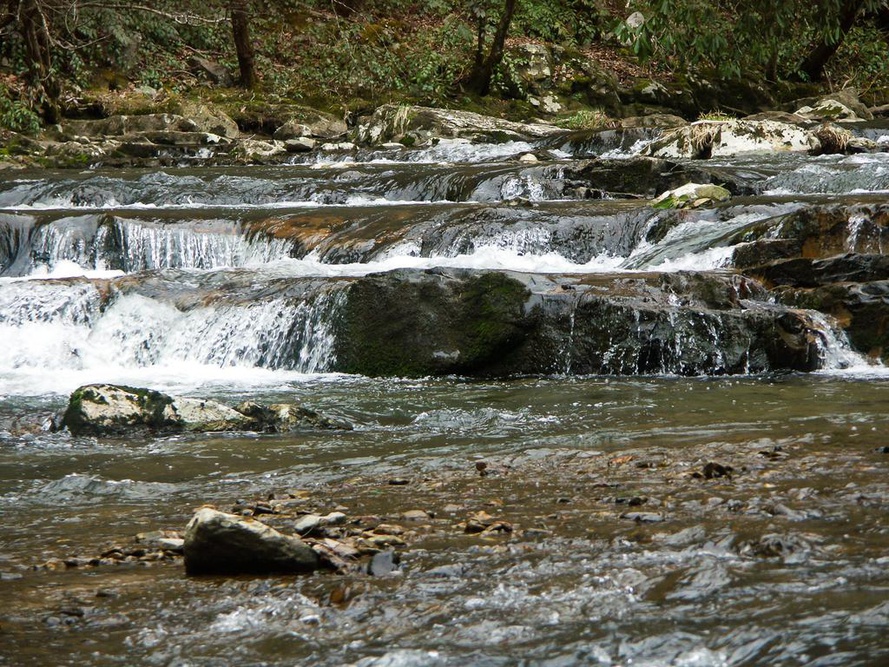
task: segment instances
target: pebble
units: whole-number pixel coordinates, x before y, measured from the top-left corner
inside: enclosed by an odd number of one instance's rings
[[[400,562],[400,557],[393,549],[375,554],[371,560],[368,569],[368,574],[378,577],[387,575],[396,571]]]
[[[663,522],[664,518],[661,514],[650,512],[628,512],[620,515],[620,517],[626,519],[634,521],[637,523],[656,523]]]

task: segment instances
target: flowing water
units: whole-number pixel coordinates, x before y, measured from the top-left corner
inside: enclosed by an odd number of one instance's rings
[[[0,491],[0,664],[7,665],[765,665],[880,665],[889,663],[889,477],[889,375],[852,352],[832,322],[813,313],[822,343],[821,371],[805,374],[680,377],[675,369],[656,376],[575,376],[568,349],[556,372],[496,380],[459,378],[377,379],[333,373],[334,321],[350,279],[399,268],[463,267],[562,276],[728,270],[737,234],[813,202],[882,202],[889,187],[888,154],[859,157],[764,157],[726,160],[718,167],[744,173],[759,194],[718,209],[696,211],[654,236],[666,216],[637,199],[581,199],[566,185],[565,168],[592,152],[623,156],[628,139],[550,144],[550,159],[529,166],[513,159],[533,147],[519,142],[490,147],[445,142],[428,151],[386,152],[272,167],[8,173],[0,184]],[[400,568],[386,576],[318,574],[298,577],[186,577],[181,562],[87,562],[142,532],[182,529],[196,507],[242,508],[277,495],[297,499],[300,509],[378,518],[405,530]],[[355,430],[92,438],[50,431],[71,390],[91,382],[113,382],[220,400],[297,401],[355,424]],[[507,523],[512,532],[468,534],[465,521],[481,511]],[[851,249],[885,252],[862,221],[850,220]]]

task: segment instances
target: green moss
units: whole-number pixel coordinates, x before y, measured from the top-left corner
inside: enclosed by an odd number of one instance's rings
[[[397,376],[412,377],[453,373],[470,374],[483,373],[523,340],[524,306],[529,294],[521,283],[502,274],[492,273],[469,275],[430,271],[421,273],[407,272],[370,277],[355,283],[349,288],[347,304],[336,327],[336,370],[372,376]]]

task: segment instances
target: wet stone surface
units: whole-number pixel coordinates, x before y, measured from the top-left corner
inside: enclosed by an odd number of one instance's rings
[[[164,529],[123,532],[115,519],[111,543],[98,545],[81,534],[43,551],[53,556],[36,564],[33,550],[1,562],[6,589],[22,603],[2,617],[3,632],[17,640],[16,664],[39,664],[52,651],[65,650],[82,663],[98,664],[124,647],[129,660],[168,665],[186,657],[206,666],[238,661],[283,664],[310,660],[318,664],[510,664],[519,652],[534,664],[784,664],[799,664],[842,651],[845,664],[867,665],[885,649],[888,532],[884,520],[889,491],[881,442],[886,413],[814,416],[801,407],[783,415],[793,428],[781,427],[770,397],[794,390],[794,383],[732,389],[731,383],[650,384],[656,394],[637,393],[632,384],[612,390],[642,406],[652,424],[618,445],[599,428],[582,427],[590,408],[562,409],[559,428],[541,426],[534,415],[549,411],[566,396],[591,390],[576,382],[551,387],[554,402],[519,417],[480,415],[468,406],[428,412],[397,438],[454,438],[511,433],[500,446],[464,449],[415,447],[413,457],[393,455],[345,466],[344,452],[313,468],[311,484],[291,474],[259,475],[236,496],[225,486],[204,486],[219,509],[254,518],[287,534],[305,531],[304,540],[341,567],[312,574],[263,577],[187,577],[175,546],[200,490],[144,507],[131,507],[146,525],[162,520]],[[762,422],[710,430],[706,410],[727,399],[750,407],[758,392]],[[827,383],[822,396],[844,401],[852,387]],[[857,400],[879,410],[886,396],[872,389]],[[681,402],[670,407],[678,392],[693,393],[698,417]],[[488,398],[527,391],[522,384],[505,383]],[[192,436],[174,447],[202,448],[209,444]],[[673,412],[674,426],[658,427],[664,409]],[[359,427],[345,438],[376,437]],[[599,444],[578,444],[597,432]],[[711,390],[722,394],[717,403],[707,400]],[[524,441],[513,428],[529,430]],[[234,647],[219,639],[237,637]]]

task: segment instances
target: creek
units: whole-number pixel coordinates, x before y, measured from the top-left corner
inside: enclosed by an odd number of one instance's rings
[[[624,665],[876,665],[889,663],[889,476],[889,373],[825,314],[784,304],[739,273],[741,246],[779,243],[796,215],[835,215],[836,253],[883,256],[889,232],[877,219],[889,191],[889,153],[850,156],[764,155],[722,158],[707,167],[734,182],[738,195],[726,204],[678,212],[652,209],[649,191],[633,193],[583,176],[587,158],[620,172],[635,139],[605,135],[486,145],[444,141],[429,149],[317,154],[275,166],[210,167],[191,162],[169,168],[4,173],[0,183],[0,519],[0,665]],[[181,562],[86,564],[87,560],[146,531],[183,529],[195,509],[205,503],[236,510],[277,495],[299,500],[307,511],[376,518],[402,527],[407,543],[396,572],[379,578],[360,573],[270,577],[186,577]],[[76,437],[48,428],[75,387],[108,381],[234,403],[296,401],[354,424],[352,431],[151,435],[111,438]],[[439,316],[440,289],[493,273],[520,284],[526,305],[517,325],[473,358],[465,339],[446,333],[445,315],[419,337],[435,340],[426,360],[410,366],[425,348],[400,330]],[[373,310],[389,326],[374,352],[392,365],[373,365],[342,340]],[[464,523],[482,511],[509,524],[510,533],[469,534]],[[803,343],[774,348],[775,332]],[[532,164],[516,159],[532,150],[543,158]],[[358,359],[374,373],[358,373],[347,359]],[[350,311],[356,293],[370,304]]]

